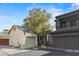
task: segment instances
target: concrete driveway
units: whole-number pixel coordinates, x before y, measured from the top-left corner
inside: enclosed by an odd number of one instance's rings
[[[7,46],[0,46],[0,56],[79,56],[79,50],[73,50],[67,49],[63,49],[49,48],[40,48],[28,49],[24,50],[24,49],[15,48]]]
[[[0,56],[8,56],[13,55],[19,53],[27,52],[31,50],[27,49],[27,50],[16,48],[3,45],[0,45]]]

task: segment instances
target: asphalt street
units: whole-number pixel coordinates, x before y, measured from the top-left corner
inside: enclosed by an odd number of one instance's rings
[[[48,48],[50,49],[43,48],[39,48],[41,49],[32,49],[31,51],[27,51],[27,52],[12,54],[15,56],[79,56],[79,50],[64,50],[52,49]]]

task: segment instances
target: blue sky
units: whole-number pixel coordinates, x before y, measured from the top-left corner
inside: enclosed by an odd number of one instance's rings
[[[52,14],[52,18],[50,20],[50,24],[54,26],[55,24],[54,19],[55,21],[55,16],[70,12],[74,10],[79,9],[79,4],[77,3],[73,4],[75,3],[38,3],[40,4],[36,3],[24,3],[26,4],[22,3],[12,3],[14,4],[10,3],[9,4],[7,3],[1,4],[0,2],[0,32],[4,30],[2,29],[10,29],[12,25],[22,25],[23,24],[23,20],[26,16],[27,18],[28,12],[28,10],[32,9],[30,8],[35,8],[35,7],[39,8],[39,7],[44,9],[48,12]]]

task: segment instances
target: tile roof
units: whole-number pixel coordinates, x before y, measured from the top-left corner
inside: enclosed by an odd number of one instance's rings
[[[13,25],[9,32],[10,33],[13,27],[17,28],[25,32],[27,32],[34,33],[32,32],[28,29],[26,27],[17,25]]]
[[[17,28],[25,31],[30,31],[25,27],[24,26],[12,25]]]
[[[64,16],[67,16],[72,14],[73,15],[77,13],[79,14],[79,8],[78,10],[72,11],[68,13],[57,16],[56,17],[56,18],[60,18]]]

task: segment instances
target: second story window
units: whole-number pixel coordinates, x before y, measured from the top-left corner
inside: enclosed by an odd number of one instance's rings
[[[61,22],[61,28],[66,28],[66,22],[64,21],[65,22]]]
[[[70,26],[75,26],[76,24],[76,20],[71,20],[70,22]]]

